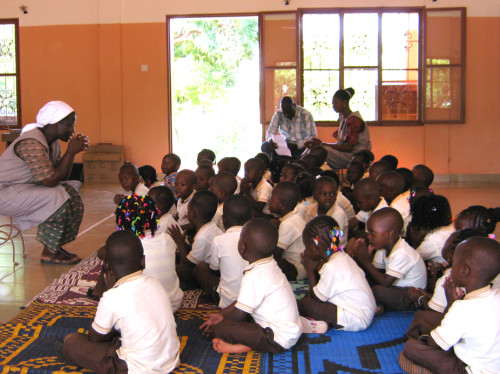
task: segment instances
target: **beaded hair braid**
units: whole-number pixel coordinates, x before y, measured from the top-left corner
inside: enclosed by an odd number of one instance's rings
[[[126,197],[122,200],[115,211],[117,227],[117,230],[124,230],[131,231],[141,238],[145,237],[148,230],[153,236],[158,226],[158,219],[159,215],[154,201],[148,195],[140,196],[134,194]]]

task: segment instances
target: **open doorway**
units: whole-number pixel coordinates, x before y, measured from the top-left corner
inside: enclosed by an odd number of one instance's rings
[[[260,122],[259,83],[259,51],[258,16],[226,17],[170,18],[168,23],[170,48],[169,55],[170,76],[171,134],[173,152],[179,155],[182,161],[182,168],[196,168],[196,154],[203,148],[213,149],[219,161],[223,157],[236,156],[243,162],[259,152],[262,139],[262,128]]]

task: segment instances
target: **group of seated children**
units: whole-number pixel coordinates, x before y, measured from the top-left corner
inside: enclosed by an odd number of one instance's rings
[[[483,372],[500,372],[500,308],[497,277],[500,270],[500,244],[488,236],[494,232],[499,211],[474,205],[461,212],[453,224],[450,205],[444,196],[435,195],[430,188],[434,178],[433,172],[425,165],[415,165],[412,170],[399,168],[397,157],[387,155],[375,162],[372,152],[362,151],[355,154],[342,179],[325,165],[326,151],[317,145],[299,160],[290,160],[277,176],[269,174],[267,155],[260,154],[244,162],[244,178],[238,178],[241,163],[236,157],[225,157],[215,164],[215,153],[204,148],[198,155],[197,170],[180,169],[181,161],[177,154],[167,154],[162,161],[163,180],[159,183],[149,164],[139,168],[128,162],[119,170],[119,181],[127,193],[115,195],[117,228],[97,254],[104,262],[97,285],[87,295],[99,301],[96,316],[88,334],[75,333],[67,336],[64,346],[64,357],[79,365],[97,372],[112,371],[169,372],[179,365],[179,345],[173,313],[180,307],[184,291],[200,287],[206,299],[218,305],[220,312],[209,315],[200,328],[202,333],[212,338],[213,348],[220,353],[239,353],[253,350],[275,353],[282,352],[294,346],[302,333],[324,333],[330,328],[354,331],[368,329],[375,315],[388,310],[420,310],[408,330],[408,341],[400,358],[401,365],[411,373],[426,369],[441,373],[464,372],[466,367]],[[300,300],[296,300],[289,281],[307,280],[310,291]]]

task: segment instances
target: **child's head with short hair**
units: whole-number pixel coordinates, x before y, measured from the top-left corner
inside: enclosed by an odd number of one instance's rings
[[[351,184],[355,184],[360,180],[363,178],[364,173],[364,169],[363,164],[360,163],[355,161],[351,161],[348,166],[347,168],[346,175],[346,180]]]
[[[133,195],[125,198],[119,203],[115,211],[117,230],[124,230],[133,232],[136,235],[141,238],[154,235],[157,228],[159,216],[156,206],[152,198],[148,196],[141,196]]]
[[[300,159],[292,159],[287,162],[290,164],[297,164],[302,167],[307,171],[308,165],[304,160]]]
[[[179,156],[173,153],[169,153],[163,157],[162,162],[161,168],[162,172],[166,175],[168,175],[172,173],[177,172],[180,167],[181,163],[181,160]]]
[[[365,171],[369,168],[371,164],[374,160],[374,156],[372,152],[368,150],[361,150],[359,151],[354,153],[350,161],[354,161],[359,162],[363,164]]]
[[[242,226],[248,221],[252,218],[252,205],[250,201],[245,196],[241,195],[233,195],[228,197],[225,203],[224,203],[222,220],[226,230],[234,226]]]
[[[278,231],[273,224],[266,220],[261,218],[254,218],[249,221],[243,226],[238,244],[238,250],[242,258],[250,263],[272,256],[278,242]]]
[[[321,171],[320,176],[322,177],[324,176],[332,178],[336,181],[337,185],[340,185],[340,180],[338,175],[337,172],[336,172],[332,170],[326,170],[322,172]]]
[[[458,230],[466,229],[467,228],[476,229],[483,233],[487,235],[492,234],[495,230],[498,219],[497,210],[492,208],[487,208],[483,206],[477,205],[475,206],[471,206],[465,209],[458,214],[455,221],[455,229]]]
[[[448,201],[446,197],[439,195],[424,195],[417,198],[411,205],[411,212],[412,218],[410,224],[412,227],[420,229],[428,233],[433,231],[441,227],[444,227],[450,225],[452,221],[451,209]]]
[[[217,165],[218,167],[218,172],[228,172],[232,174],[236,177],[238,174],[240,170],[241,166],[241,162],[238,158],[234,157],[223,157],[225,158],[221,159]]]
[[[198,228],[204,224],[212,220],[214,216],[218,206],[217,198],[213,192],[209,191],[200,191],[195,193],[193,197],[188,204],[188,208],[187,217],[189,221],[193,225]]]
[[[371,211],[376,208],[380,201],[380,188],[377,182],[370,178],[365,178],[361,180],[354,186],[353,193],[354,200],[355,200],[359,209],[363,211]]]
[[[187,169],[182,169],[177,175],[175,182],[174,190],[177,197],[183,200],[187,198],[191,195],[194,190],[196,182],[196,175],[194,171]]]
[[[264,163],[266,171],[267,170],[269,169],[271,165],[271,161],[270,156],[266,153],[260,152],[254,157],[261,159]]]
[[[224,203],[226,200],[228,198],[234,194],[238,186],[237,181],[234,175],[228,172],[220,172],[212,177],[209,182],[209,190],[215,194],[217,198],[219,203]]]
[[[465,287],[467,293],[488,286],[498,275],[500,271],[500,243],[492,239],[484,237],[472,237],[461,243],[457,246],[454,255],[451,273],[451,278],[457,287]]]
[[[483,233],[475,229],[471,229],[467,228],[462,230],[456,231],[449,236],[442,249],[442,256],[446,261],[450,265],[452,265],[454,252],[458,244],[471,237],[478,236],[487,236]]]
[[[126,163],[120,167],[118,175],[119,180],[122,187],[125,191],[134,191],[137,186],[140,182],[140,176],[137,166],[132,163]]]
[[[405,191],[406,191],[410,190],[414,182],[413,175],[413,173],[407,168],[403,168],[405,167],[396,169],[396,172],[403,176],[403,177],[405,181]]]
[[[294,210],[296,205],[301,199],[301,192],[299,187],[296,183],[292,182],[284,181],[286,182],[281,182],[276,185],[273,190],[269,202],[269,209],[271,213],[274,213],[281,217],[285,216],[285,215]]]
[[[369,169],[369,176],[371,179],[376,180],[378,176],[384,173],[392,170],[391,166],[388,162],[384,161],[377,161],[372,164]]]
[[[379,160],[381,161],[385,161],[389,163],[391,167],[391,170],[396,170],[398,165],[398,158],[392,155],[385,155]]]
[[[208,149],[203,149],[198,153],[197,158],[197,164],[200,165],[200,162],[203,160],[209,160],[212,165],[215,164],[216,156],[214,152],[212,150]]]
[[[367,222],[368,242],[375,250],[386,249],[388,255],[397,241],[399,240],[400,234],[404,224],[403,218],[399,212],[393,208],[389,207],[385,207],[372,213]]]
[[[300,172],[295,179],[295,182],[299,187],[301,194],[301,200],[304,200],[312,196],[313,196],[315,182],[316,178],[312,175],[310,173],[304,172]]]
[[[320,167],[324,164],[328,155],[328,153],[326,149],[324,147],[320,145],[316,145],[316,146],[311,147],[309,151],[309,154],[313,154],[317,156],[319,159]]]
[[[196,179],[195,190],[197,191],[208,190],[209,188],[209,182],[211,178],[215,175],[215,172],[212,166],[204,164],[200,164],[196,170],[195,169]]]
[[[316,260],[327,260],[331,255],[344,249],[340,242],[341,239],[344,234],[335,219],[327,215],[319,215],[308,222],[303,231],[302,237],[305,248],[304,255],[305,255]]]
[[[259,158],[251,158],[245,162],[244,166],[245,172],[245,179],[246,179],[256,187],[258,183],[262,180],[263,175],[265,171],[265,165],[263,161]]]
[[[294,182],[298,174],[305,171],[300,165],[292,163],[286,163],[282,169],[280,177],[280,182],[289,181]]]
[[[148,195],[155,203],[160,216],[160,217],[167,213],[175,203],[175,199],[174,195],[172,191],[169,187],[165,186],[157,186],[149,189]]]
[[[325,214],[330,210],[337,200],[338,186],[337,182],[331,177],[321,177],[316,180],[316,182],[313,195],[318,204],[318,215]]]
[[[419,185],[423,185],[427,187],[430,187],[434,179],[434,174],[432,170],[428,167],[422,164],[418,164],[413,167],[412,172],[414,180],[414,186]]]
[[[307,168],[305,169],[316,168],[320,168],[322,165],[321,160],[318,155],[311,153],[309,153],[302,156],[301,159],[303,161],[307,164]]]
[[[127,231],[118,231],[111,234],[106,241],[106,252],[104,269],[110,269],[118,281],[125,276],[136,272],[145,268],[145,261],[143,248],[140,239],[131,232]]]
[[[153,166],[149,165],[145,165],[138,168],[139,173],[142,179],[144,184],[149,188],[155,183],[157,182],[157,177],[156,170]]]
[[[404,177],[395,171],[390,171],[382,174],[377,178],[377,182],[380,188],[380,194],[386,201],[389,204],[404,191],[405,185]]]

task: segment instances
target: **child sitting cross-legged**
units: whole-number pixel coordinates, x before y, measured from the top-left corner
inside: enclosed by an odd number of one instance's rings
[[[214,176],[210,179],[209,186],[210,191],[214,193],[218,200],[218,207],[216,212],[212,220],[222,231],[226,231],[225,230],[222,219],[223,211],[223,207],[226,200],[235,193],[237,186],[237,181],[233,174],[226,172],[220,172]]]
[[[402,238],[406,236],[407,227],[411,219],[410,209],[409,194],[405,189],[405,181],[403,176],[395,171],[391,171],[381,174],[377,179],[377,183],[379,184],[381,196],[386,200],[387,204],[397,210],[402,216],[404,223],[402,233],[401,232]]]
[[[387,207],[374,212],[368,220],[367,226],[370,249],[363,238],[357,239],[354,244],[354,256],[358,261],[360,265],[371,278],[375,284],[372,289],[380,313],[386,307],[398,310],[415,309],[413,302],[408,296],[406,288],[413,287],[425,289],[427,282],[427,273],[425,265],[421,257],[400,235],[403,224],[403,220],[398,211],[393,208]],[[370,251],[377,251],[372,263]]]
[[[207,191],[201,191],[195,193],[188,205],[187,210],[187,217],[191,225],[195,228],[196,232],[191,246],[186,244],[186,232],[181,231],[180,227],[172,226],[168,231],[177,245],[177,249],[179,253],[179,262],[176,266],[177,273],[184,289],[194,288],[197,284],[192,272],[195,266],[201,262],[209,262],[210,258],[210,249],[214,238],[219,235],[222,235],[222,231],[212,222],[213,217],[216,211],[218,203],[217,198],[213,192]]]
[[[430,336],[423,336],[418,339],[411,339],[407,341],[400,357],[400,364],[410,373],[423,372],[422,367],[433,373],[500,373],[500,355],[498,351],[500,344],[500,293],[491,287],[491,283],[500,271],[500,244],[495,240],[483,237],[473,237],[458,245],[455,251],[452,270],[450,276],[445,283],[446,296],[448,303],[448,309],[440,325],[430,332]],[[463,287],[465,292],[459,289]]]
[[[241,195],[232,195],[227,198],[224,204],[222,219],[226,229],[225,233],[214,238],[210,250],[210,259],[209,263],[203,262],[198,263],[195,268],[193,273],[204,292],[207,296],[221,308],[225,308],[235,301],[239,293],[243,271],[248,266],[248,262],[241,257],[238,252],[238,243],[241,231],[243,225],[252,218],[252,206],[248,199]]]
[[[304,250],[304,244],[302,240],[302,233],[305,226],[305,221],[295,208],[301,197],[301,192],[299,186],[292,182],[280,182],[274,187],[269,204],[270,211],[279,217],[279,238],[274,257],[278,265],[286,276],[288,280],[300,280],[306,277],[305,270],[301,262],[301,255]]]
[[[67,335],[64,341],[63,352],[65,358],[82,367],[98,373],[156,373],[167,373],[173,371],[179,364],[179,341],[177,337],[176,326],[168,294],[158,280],[143,273],[145,259],[140,239],[130,231],[119,231],[112,234],[106,241],[106,259],[104,265],[104,277],[109,287],[100,300],[95,317],[88,334],[74,333]],[[154,307],[150,306],[154,301]]]
[[[140,175],[137,167],[132,163],[126,163],[120,167],[118,176],[120,183],[123,189],[133,195],[134,194],[140,196],[146,195],[149,190],[140,180]],[[119,204],[127,195],[121,194],[116,194],[114,198],[114,203]]]
[[[306,270],[310,289],[309,293],[298,302],[299,311],[302,316],[313,318],[318,321],[303,318],[304,332],[325,332],[328,325],[338,329],[343,329],[347,331],[359,331],[368,328],[373,318],[376,307],[375,300],[364,273],[352,258],[345,253],[341,244],[342,231],[335,220],[331,216],[323,215],[315,218],[308,222],[302,236],[305,247],[303,258],[303,263]],[[325,321],[327,325],[322,325],[321,321]]]
[[[365,224],[372,213],[380,209],[388,206],[384,198],[380,194],[380,188],[375,179],[368,178],[364,178],[357,183],[354,187],[353,196],[360,211],[357,213],[356,217],[349,220],[349,229],[352,230],[357,228],[360,223]]]
[[[256,218],[246,223],[243,227],[238,245],[238,250],[242,258],[249,262],[249,266],[245,269],[239,294],[236,302],[225,308],[218,313],[210,314],[207,321],[200,326],[204,333],[213,337],[213,348],[220,353],[240,353],[252,350],[274,353],[283,352],[296,344],[302,332],[302,327],[295,298],[291,286],[273,258],[273,254],[278,240],[278,232],[272,224],[264,219]]]
[[[313,195],[316,203],[310,205],[306,212],[305,221],[307,222],[316,217],[322,215],[327,215],[333,217],[344,234],[340,239],[343,246],[347,246],[347,240],[348,222],[347,217],[343,209],[337,204],[338,186],[335,180],[329,177],[321,177],[316,180],[316,182]]]

